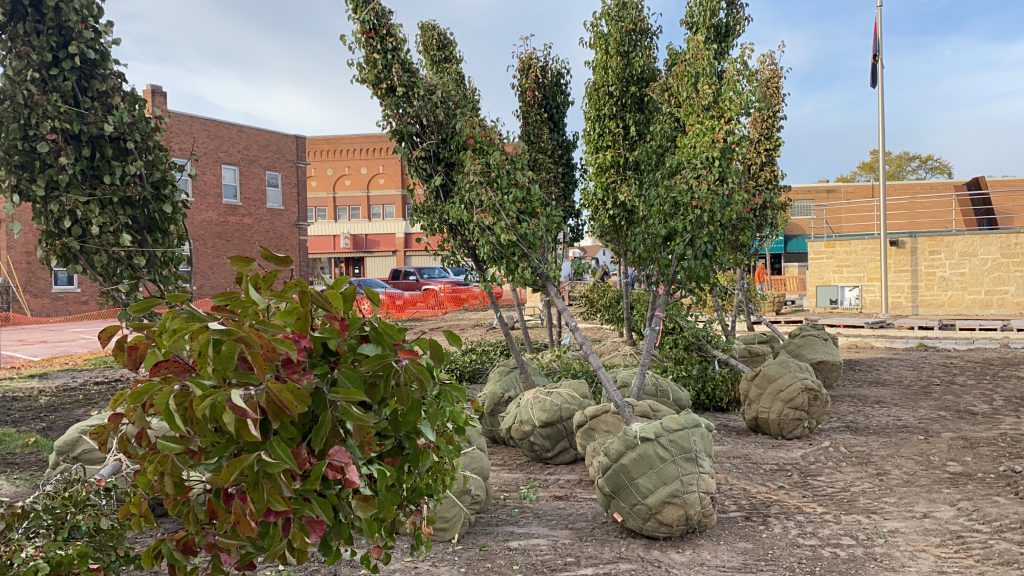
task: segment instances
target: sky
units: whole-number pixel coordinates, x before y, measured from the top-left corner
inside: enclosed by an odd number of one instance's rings
[[[342,0],[106,0],[106,10],[124,44],[114,54],[125,63],[128,79],[140,92],[147,83],[160,84],[167,90],[171,109],[287,132],[310,135],[378,132],[379,108],[366,89],[351,82],[350,55],[337,38],[350,30]],[[1024,1],[1010,0],[888,0],[883,16],[887,149],[936,154],[952,162],[956,178],[1024,175],[1019,141],[1024,135]],[[874,0],[747,0],[753,21],[742,40],[753,43],[759,52],[786,44],[783,64],[789,68],[785,89],[789,94],[781,164],[790,184],[817,182],[850,171],[877,146],[877,92],[869,87],[871,36],[875,10]],[[533,35],[535,44],[548,43],[572,65],[575,105],[570,112],[570,129],[582,129],[582,99],[590,53],[579,45],[584,23],[600,5],[600,0],[385,0],[410,34],[419,20],[434,19],[453,30],[465,55],[466,70],[481,90],[485,112],[515,129],[515,97],[510,87],[512,54],[522,35]],[[683,42],[679,23],[685,4],[684,0],[647,0],[663,28],[662,44]]]

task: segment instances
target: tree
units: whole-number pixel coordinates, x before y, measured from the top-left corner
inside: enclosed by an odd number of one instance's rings
[[[639,231],[645,221],[645,171],[648,165],[645,157],[657,103],[650,89],[661,75],[658,66],[658,40],[662,29],[655,25],[643,0],[602,0],[601,7],[585,25],[589,36],[580,41],[583,46],[593,51],[593,57],[586,63],[593,76],[586,83],[584,102],[583,157],[589,179],[581,194],[581,203],[588,214],[590,231],[618,257],[620,276],[632,262]],[[627,342],[633,344],[631,305],[627,282],[621,282],[623,291],[624,335]]]
[[[126,78],[110,49],[120,41],[112,36],[113,22],[102,22],[104,11],[98,0],[43,2],[35,0],[0,0],[0,175],[0,186],[9,212],[24,201],[32,204],[32,222],[41,229],[37,253],[43,264],[67,267],[69,273],[83,273],[99,285],[105,298],[124,307],[143,296],[142,292],[164,294],[180,287],[179,267],[184,261],[186,203],[177,186],[179,170],[160,141],[161,125],[146,115],[146,102],[136,91],[125,89]],[[13,223],[16,234],[21,224]]]
[[[907,151],[894,152],[887,149],[886,156],[887,181],[951,180],[954,176],[953,165],[948,161],[933,154],[923,154]],[[879,152],[877,148],[869,151],[869,159],[859,163],[855,169],[849,173],[838,176],[835,181],[841,183],[866,182],[877,182],[879,177]]]
[[[547,262],[551,274],[557,277],[560,273],[565,247],[578,241],[582,235],[582,218],[574,197],[579,183],[574,155],[579,135],[567,131],[567,113],[573,102],[570,93],[571,71],[567,61],[553,54],[551,44],[546,44],[539,50],[533,47],[527,37],[517,51],[513,87],[517,94],[519,106],[516,114],[520,121],[520,131],[518,141],[534,183],[549,201],[549,209],[558,211],[562,216],[558,228],[542,230],[541,259]],[[555,346],[550,306],[546,306],[549,347]],[[543,289],[538,280],[530,287]]]

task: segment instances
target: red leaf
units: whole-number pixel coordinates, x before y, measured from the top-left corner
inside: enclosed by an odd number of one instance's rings
[[[113,412],[107,417],[107,422],[110,426],[115,427],[119,426],[125,417],[125,414],[122,412]]]
[[[319,542],[323,536],[327,526],[326,521],[321,519],[310,516],[302,516],[301,519],[306,528],[309,537],[312,542]]]
[[[370,550],[371,556],[374,560],[379,560],[383,557],[384,552],[383,548],[379,544],[375,544]]]
[[[279,511],[268,509],[262,514],[262,520],[270,522],[274,522],[280,519],[288,517],[292,515],[291,510]]]
[[[342,339],[347,339],[350,330],[347,318],[334,314],[327,314],[324,318],[331,326],[338,330]]]
[[[415,360],[420,359],[422,355],[417,351],[413,349],[405,349],[398,353],[398,358],[405,360]]]
[[[124,364],[125,368],[136,373],[143,363],[150,346],[149,342],[143,341],[138,341],[127,345],[125,349]]]
[[[283,337],[292,342],[296,349],[296,360],[306,360],[307,358],[306,352],[312,348],[312,342],[309,335],[301,332],[293,332]]]
[[[345,487],[352,489],[358,488],[360,484],[360,477],[359,472],[354,463],[352,455],[347,449],[340,445],[336,445],[329,450],[327,458],[328,464],[323,474],[330,480],[342,480]]]
[[[177,357],[173,357],[168,359],[157,362],[150,369],[149,374],[151,378],[160,378],[166,376],[171,376],[181,380],[185,380],[195,372],[194,368]]]
[[[217,553],[223,565],[230,568],[234,566],[237,560],[237,559],[230,555],[222,551]]]
[[[314,462],[307,449],[305,444],[302,444],[291,450],[292,455],[295,459],[299,467],[300,471],[305,472],[312,468]]]
[[[396,456],[385,457],[384,462],[388,467],[396,467],[400,461],[400,457]]]

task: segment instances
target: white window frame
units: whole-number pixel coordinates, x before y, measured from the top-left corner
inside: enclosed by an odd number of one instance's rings
[[[66,267],[54,266],[51,270],[51,284],[52,292],[79,292],[80,289],[78,285],[78,274],[67,274],[67,270]],[[64,285],[56,285],[56,275],[58,271],[64,272],[71,280],[71,285],[68,286]]]
[[[283,208],[283,181],[280,173],[275,171],[266,171],[265,180],[266,180],[267,200],[267,207],[274,208]],[[269,182],[271,174],[277,176],[277,187],[271,187]],[[272,203],[271,196],[272,191],[276,191],[277,197],[277,203]]]
[[[361,219],[361,205],[349,205],[349,216],[350,220],[357,220]]]
[[[411,217],[412,205],[411,203],[408,203],[404,204],[404,219],[408,221]]]
[[[370,205],[370,220],[383,220],[383,205],[380,204]]]
[[[315,221],[327,221],[328,219],[327,206],[316,206],[315,209]]]
[[[790,207],[790,214],[792,218],[813,218],[814,214],[814,204],[812,199],[794,199]]]
[[[191,172],[191,161],[186,159],[174,158],[172,161],[183,169],[177,181],[178,187],[182,190],[183,194],[182,198],[190,201],[193,200],[193,184]],[[184,183],[185,187],[182,187],[182,183]]]
[[[182,247],[182,251],[186,258],[178,269],[178,273],[182,276],[181,284],[190,288],[190,289],[194,288],[193,263],[191,260],[192,256],[191,245],[188,240]]]
[[[395,219],[395,204],[387,204],[383,206],[383,219]],[[388,214],[390,208],[390,217]]]
[[[349,206],[336,206],[336,210],[335,217],[336,221],[342,222],[349,221]]]
[[[241,204],[240,191],[240,171],[238,167],[233,165],[222,164],[222,201],[226,204]],[[235,184],[229,184],[225,182],[224,175],[226,169],[233,170],[235,175]],[[235,199],[226,198],[224,193],[225,189],[225,186],[235,186]]]
[[[315,220],[315,208],[311,206],[307,206],[307,222],[311,223],[316,221]]]

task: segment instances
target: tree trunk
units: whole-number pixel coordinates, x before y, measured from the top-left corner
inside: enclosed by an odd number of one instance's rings
[[[748,309],[748,314],[753,315],[756,321],[764,325],[779,338],[780,342],[786,342],[787,338],[774,324],[762,315],[756,314],[751,310]]]
[[[544,278],[544,285],[553,304],[565,320],[565,324],[580,347],[582,353],[595,372],[605,391],[608,395],[616,409],[623,418],[625,424],[629,426],[637,422],[631,407],[627,404],[590,344],[588,339],[563,301],[556,285],[550,279]]]
[[[560,310],[556,310],[557,314],[557,332],[556,337],[560,346],[563,338],[563,327],[564,323],[562,314]]]
[[[554,331],[552,309],[550,299],[546,299],[544,303],[544,311],[546,323],[548,342],[549,350],[553,350],[556,347]]]
[[[528,327],[527,326],[522,303],[519,296],[518,289],[510,285],[513,300],[522,335],[524,340],[524,345],[526,353],[531,354],[533,353],[533,346]]]
[[[503,315],[502,315],[500,307],[492,291],[488,289],[484,289],[497,321],[515,362],[522,381],[524,390],[534,389],[536,385],[528,369],[524,359]]]
[[[723,353],[705,342],[700,342],[699,344],[701,348],[716,358],[728,365],[742,374],[746,374],[751,369],[744,365],[734,358]]]
[[[744,315],[747,331],[748,332],[754,332],[755,328],[751,318],[751,306],[749,302],[749,296],[747,290],[746,282],[745,281],[741,283],[742,293],[742,298],[744,306]]]
[[[645,325],[645,335],[653,323],[657,300],[656,298],[657,290],[653,291],[649,291],[648,311],[646,316]]]
[[[619,274],[620,288],[623,294],[624,334],[624,339],[627,344],[631,346],[635,346],[635,341],[632,329],[633,324],[632,319],[631,292],[628,285],[627,276],[628,265],[624,256],[620,256],[619,269]]]
[[[727,335],[729,339],[734,339],[736,334],[737,320],[740,310],[741,297],[743,277],[745,272],[744,267],[737,268],[735,289],[733,306],[731,316],[729,333]]]
[[[654,351],[664,320],[664,314],[668,303],[670,290],[669,286],[664,286],[660,291],[657,298],[652,294],[651,306],[654,311],[652,320],[648,327],[644,340],[644,345],[637,372],[631,387],[632,398],[639,401],[643,398],[646,381],[646,377],[651,365]]]
[[[721,300],[716,292],[712,289],[712,299],[714,312],[719,325],[722,331],[723,337],[728,339],[730,336],[729,330]]]

